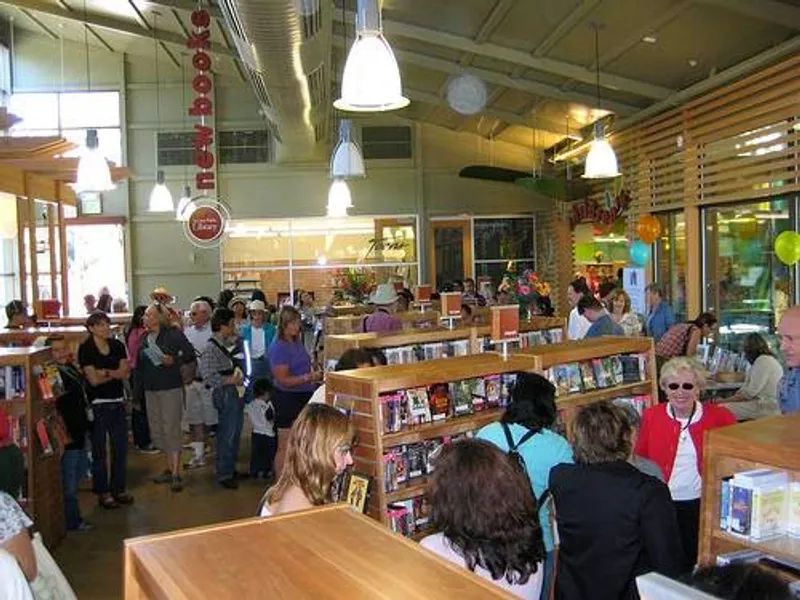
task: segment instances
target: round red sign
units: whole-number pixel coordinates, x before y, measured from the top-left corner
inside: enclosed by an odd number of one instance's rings
[[[225,224],[225,219],[220,210],[213,206],[206,206],[197,207],[191,214],[188,220],[187,227],[187,232],[190,237],[200,242],[206,243],[211,242],[221,237],[224,232]]]

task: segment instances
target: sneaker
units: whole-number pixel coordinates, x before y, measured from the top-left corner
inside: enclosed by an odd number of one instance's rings
[[[223,487],[227,489],[238,489],[238,483],[233,479],[222,479],[224,480],[219,480],[219,484]]]
[[[81,521],[79,525],[75,528],[74,527],[73,531],[90,531],[94,529],[94,525],[86,521]]]
[[[161,451],[153,446],[149,446],[145,448],[137,448],[137,449],[140,454],[151,455],[159,454]]]
[[[184,463],[183,468],[189,470],[204,467],[206,464],[205,458],[200,458],[193,456],[188,462]]]
[[[116,502],[121,505],[130,505],[134,503],[134,499],[133,496],[125,492],[114,496]]]
[[[164,472],[154,478],[153,482],[157,484],[168,484],[172,482],[172,473],[166,469]]]
[[[181,492],[183,489],[182,477],[178,476],[174,476],[171,481],[170,486],[171,491],[176,492]]]

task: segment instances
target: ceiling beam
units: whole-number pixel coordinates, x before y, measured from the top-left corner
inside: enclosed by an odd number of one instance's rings
[[[498,0],[482,24],[474,40],[479,43],[484,43],[489,39],[496,29],[503,21],[514,4],[516,0]]]
[[[14,7],[52,16],[67,21],[84,23],[83,15],[75,11],[69,11],[43,0],[0,0],[0,4]],[[152,40],[154,34],[141,27],[123,19],[93,13],[87,15],[86,23],[92,26],[123,34],[150,39]],[[186,48],[186,39],[181,35],[167,30],[157,30],[154,35],[159,42],[178,46]],[[210,51],[214,54],[231,57],[235,57],[228,48],[212,42]]]
[[[759,0],[755,2],[751,0],[696,0],[700,3],[716,8],[735,12],[751,18],[776,24],[791,28],[800,31],[800,8],[777,0]]]
[[[38,27],[46,35],[52,39],[57,40],[59,39],[59,36],[48,27],[39,19],[29,11],[22,8],[20,8],[20,12]]]
[[[649,34],[653,34],[676,18],[692,4],[694,0],[682,0],[682,1],[666,9],[649,21],[642,27],[634,31],[609,49],[602,53],[599,61],[601,68],[606,66],[639,44],[643,43],[642,38]],[[593,68],[595,62],[591,61],[586,65]]]
[[[383,19],[384,30],[388,35],[404,37],[442,46],[463,52],[470,52],[476,55],[515,64],[590,84],[595,84],[595,72],[583,66],[543,57],[535,57],[524,52],[490,43],[479,44],[472,39],[389,19]],[[601,75],[601,86],[614,90],[620,90],[646,98],[660,100],[672,94],[674,90],[612,74],[606,73]],[[354,23],[354,12],[346,12],[348,25]],[[334,11],[333,19],[341,22],[342,17],[340,11]]]
[[[86,30],[102,45],[110,52],[115,53],[114,48],[93,28],[87,24],[85,24]]]
[[[470,73],[490,83],[508,88],[524,91],[537,96],[594,106],[596,102],[596,97],[590,94],[567,92],[561,90],[557,87],[524,79],[516,78],[493,71],[474,67],[464,67],[458,63],[396,48],[394,52],[397,58],[402,62],[413,64],[452,75],[459,75],[465,73]],[[614,101],[604,101],[605,108],[621,115],[628,115],[638,112],[642,108]],[[335,38],[332,43],[338,47],[342,47],[343,43],[340,38]]]
[[[570,33],[602,0],[582,0],[579,6],[571,10],[567,16],[543,39],[531,53],[537,57],[543,57],[566,35]]]

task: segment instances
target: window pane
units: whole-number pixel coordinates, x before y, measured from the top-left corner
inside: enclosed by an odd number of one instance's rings
[[[120,127],[120,121],[119,92],[74,92],[61,94],[60,105],[61,127],[65,128]]]
[[[58,118],[57,95],[46,93],[24,93],[22,94],[15,94],[10,98],[9,107],[10,112],[23,120],[15,128],[28,130],[33,129],[58,129]]]
[[[715,312],[719,320],[719,342],[723,347],[740,350],[745,334],[752,332],[763,333],[775,347],[774,331],[793,294],[795,270],[781,263],[774,254],[773,245],[778,234],[791,229],[794,221],[794,199],[778,200],[706,209],[706,266],[705,299],[706,308]]]
[[[656,241],[655,252],[655,281],[663,287],[666,295],[667,301],[673,310],[678,321],[687,321],[686,306],[686,236],[684,217],[683,212],[671,212],[656,215],[661,224],[661,237]]]
[[[476,279],[480,284],[484,281],[491,281],[493,291],[499,287],[503,276],[506,272],[508,268],[508,263],[504,262],[494,262],[490,263],[476,263],[475,268]],[[528,270],[536,270],[532,261],[516,261],[514,264],[517,273],[521,274]]]
[[[475,219],[474,224],[475,259],[501,259],[508,260],[534,257],[534,222],[532,217],[525,217],[521,218],[483,219]]]

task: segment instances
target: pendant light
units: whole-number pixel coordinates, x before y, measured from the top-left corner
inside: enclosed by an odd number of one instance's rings
[[[75,183],[73,185],[73,190],[77,195],[106,192],[115,189],[115,185],[112,180],[109,166],[99,147],[98,129],[86,129],[86,146],[82,151],[79,159]],[[87,91],[91,92],[91,86],[89,54],[86,0],[84,0],[83,6],[84,20],[84,33]]]
[[[364,162],[361,150],[359,146],[352,136],[352,121],[348,119],[344,119],[340,121],[339,130],[339,138],[331,157],[330,166],[330,174],[331,178],[361,178],[365,177],[365,169]]]
[[[343,218],[348,216],[348,209],[352,207],[352,200],[349,188],[345,180],[341,179],[335,179],[332,183],[329,190],[328,196],[327,213],[327,217],[332,218]]]
[[[342,111],[361,112],[381,112],[399,109],[409,105],[409,100],[403,96],[401,79],[397,61],[391,48],[382,33],[381,12],[378,0],[358,0],[356,19],[357,37],[347,56],[341,86],[341,97],[334,102],[334,107]]]
[[[189,218],[194,210],[195,206],[191,205],[192,195],[191,187],[188,183],[188,170],[186,165],[184,165],[184,182],[182,194],[177,203],[176,216],[176,220],[182,222],[188,222]],[[181,78],[182,84],[181,88],[182,102],[181,106],[183,115],[184,132],[187,130],[186,123],[186,118],[187,110],[185,94],[186,84],[184,58],[183,52],[181,58]]]
[[[586,158],[583,178],[590,179],[603,179],[619,177],[618,161],[613,149],[605,136],[604,127],[602,120],[597,120],[594,126],[594,138],[590,144],[590,149]],[[595,51],[596,81],[598,104],[598,109],[601,109],[599,49],[599,24],[594,22],[595,38]]]
[[[153,12],[153,35],[155,58],[156,98],[157,125],[156,134],[156,182],[150,195],[149,204],[149,212],[171,212],[176,211],[171,192],[167,186],[164,171],[158,167],[158,145],[157,138],[160,131],[160,91],[158,43],[156,38],[157,22],[158,12]]]

